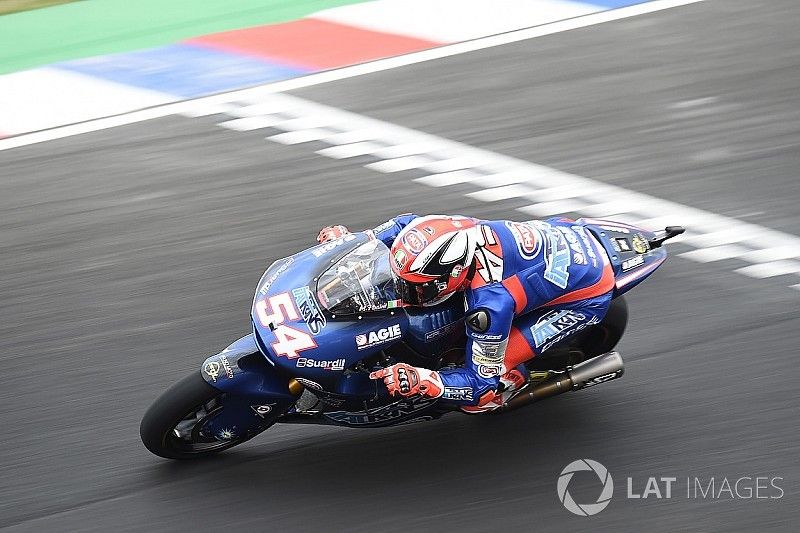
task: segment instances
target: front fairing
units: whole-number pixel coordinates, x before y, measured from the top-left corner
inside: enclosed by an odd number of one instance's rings
[[[261,278],[253,303],[251,314],[254,334],[260,350],[272,364],[296,378],[307,387],[339,394],[362,396],[375,394],[376,386],[366,372],[356,372],[352,369],[358,362],[373,355],[399,340],[409,328],[407,313],[390,301],[379,261],[385,262],[388,270],[388,248],[363,233],[357,233],[304,251],[274,263]],[[368,283],[361,279],[364,294],[350,300],[345,298],[347,291],[336,284],[331,269],[339,269],[347,283],[357,283],[346,269],[363,262],[374,271],[376,278]],[[370,253],[358,255],[358,251],[368,249]],[[376,292],[383,282],[380,295]]]

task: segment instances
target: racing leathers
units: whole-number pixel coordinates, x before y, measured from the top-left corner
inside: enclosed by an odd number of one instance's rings
[[[467,342],[464,367],[443,369],[437,372],[412,367],[403,363],[372,373],[372,378],[383,379],[390,392],[403,395],[422,394],[458,403],[465,412],[479,412],[498,408],[503,402],[502,391],[509,393],[525,384],[525,362],[569,336],[603,319],[608,309],[614,284],[614,275],[607,255],[599,243],[581,224],[567,218],[553,218],[545,221],[476,220],[477,245],[472,265],[472,274],[464,288]],[[405,214],[392,219],[367,232],[389,246],[405,226],[417,219],[417,215]]]
[[[405,395],[420,393],[459,403],[466,412],[478,412],[497,408],[504,402],[500,392],[518,388],[526,381],[524,363],[570,335],[602,320],[608,308],[614,283],[613,271],[607,255],[589,231],[580,224],[564,218],[525,222],[476,220],[477,245],[472,266],[474,270],[464,289],[466,311],[465,320],[467,340],[464,366],[419,374],[400,364],[375,373],[372,378],[383,378],[390,391]],[[402,229],[418,217],[408,214],[393,218],[369,232],[389,247]],[[413,385],[423,383],[422,389]]]

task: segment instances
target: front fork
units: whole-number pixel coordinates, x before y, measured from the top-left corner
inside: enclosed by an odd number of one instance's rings
[[[292,407],[300,396],[302,389],[295,386],[290,377],[284,375],[271,366],[260,352],[252,333],[237,340],[221,352],[206,359],[202,365],[201,374],[210,385],[224,393],[203,427],[203,431],[219,440],[227,440],[251,437],[265,429]]]

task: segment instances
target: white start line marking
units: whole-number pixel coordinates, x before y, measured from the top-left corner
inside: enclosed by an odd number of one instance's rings
[[[275,93],[248,96],[228,103],[237,107],[222,114],[229,116],[219,126],[236,131],[264,131],[267,140],[284,144],[316,143],[312,148],[317,154],[339,160],[361,157],[371,160],[363,166],[382,173],[415,172],[414,182],[435,188],[464,184],[475,189],[466,196],[485,202],[498,202],[511,199],[530,201],[516,210],[532,217],[545,217],[566,214],[615,219],[649,229],[660,229],[668,225],[682,225],[690,229],[675,241],[690,249],[677,255],[692,261],[706,263],[730,259],[741,260],[746,265],[733,269],[739,274],[758,279],[789,275],[791,288],[800,290],[800,284],[795,283],[800,276],[800,237],[644,194],[418,131],[288,95]]]

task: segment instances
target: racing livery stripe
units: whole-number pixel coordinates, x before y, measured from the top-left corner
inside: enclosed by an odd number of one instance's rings
[[[519,314],[527,307],[527,296],[523,287],[516,274],[503,280],[502,285],[508,290],[515,302],[515,313]]]
[[[292,22],[230,31],[199,37],[185,42],[237,54],[243,54],[311,69],[327,69],[423,50],[437,46],[443,43],[379,32],[316,19],[302,19]]]
[[[613,289],[615,285],[615,279],[612,266],[606,261],[601,279],[595,283],[587,287],[570,292],[543,305],[545,307],[573,302],[594,297],[599,296]]]

